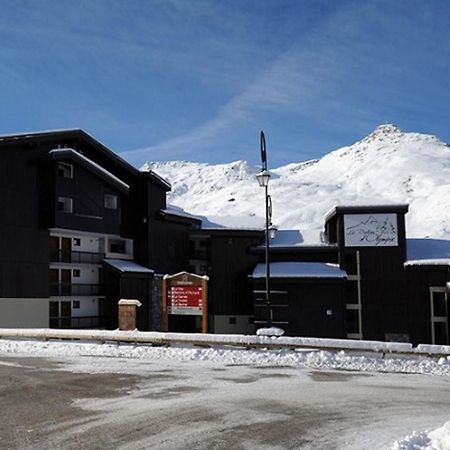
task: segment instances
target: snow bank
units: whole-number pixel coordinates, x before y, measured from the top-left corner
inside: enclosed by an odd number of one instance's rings
[[[0,337],[9,338],[58,339],[79,339],[128,342],[154,344],[187,344],[210,345],[222,345],[270,347],[306,348],[361,351],[391,353],[389,352],[406,353],[416,352],[410,343],[403,343],[361,340],[302,337],[275,337],[248,335],[183,333],[145,332],[136,330],[132,331],[85,330],[43,329],[21,329],[5,328],[0,330]],[[444,350],[444,346],[426,346],[424,354],[447,354]],[[435,352],[430,350],[436,347]]]
[[[284,330],[280,328],[271,326],[273,327],[271,327],[258,329],[256,333],[258,337],[259,336],[275,336],[279,337],[283,335],[284,334]]]
[[[380,354],[349,354],[343,351],[326,351],[299,349],[292,350],[284,349],[277,350],[257,349],[246,350],[219,346],[208,348],[192,346],[186,344],[172,347],[109,343],[66,342],[56,341],[47,342],[24,340],[13,340],[1,339],[0,344],[0,353],[17,355],[48,356],[63,358],[67,357],[98,356],[121,358],[138,358],[146,360],[205,361],[216,364],[225,365],[230,364],[253,365],[290,366],[302,368],[313,368],[318,369],[419,374],[426,374],[444,376],[450,376],[450,359],[442,358],[438,361],[433,358],[426,357],[384,356]],[[87,365],[91,373],[103,369]]]
[[[450,422],[446,422],[442,427],[430,432],[421,432],[419,433],[415,432],[403,439],[395,442],[391,449],[392,450],[446,450],[450,449]]]

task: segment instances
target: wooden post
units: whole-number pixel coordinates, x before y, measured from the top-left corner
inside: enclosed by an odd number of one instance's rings
[[[167,290],[168,285],[167,280],[167,276],[166,274],[163,278],[162,285],[162,322],[163,330],[164,332],[168,332],[168,311]]]
[[[207,286],[207,279],[203,277],[202,282],[202,291],[203,295],[202,302],[202,333],[206,334],[208,331],[208,308],[207,301],[208,297]]]
[[[126,331],[131,331],[136,329],[136,325],[137,307],[143,305],[138,300],[128,299],[122,299],[118,302],[119,310],[119,315],[118,319],[119,325],[119,330]]]

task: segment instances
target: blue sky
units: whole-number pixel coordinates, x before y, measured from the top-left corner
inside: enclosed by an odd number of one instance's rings
[[[416,1],[352,0],[216,0],[52,1],[0,0],[0,133],[81,127],[137,166],[148,160],[186,160],[218,163],[242,159],[259,164],[259,130],[266,132],[270,168],[319,157],[331,150],[358,140],[383,123],[394,123],[404,130],[431,133],[450,143],[450,2],[443,0]]]

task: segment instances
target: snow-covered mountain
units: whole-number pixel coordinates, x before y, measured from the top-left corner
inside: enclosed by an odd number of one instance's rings
[[[273,201],[273,222],[282,228],[293,228],[303,230],[322,229],[325,214],[336,205],[357,205],[407,203],[411,206],[407,218],[407,235],[413,237],[438,237],[450,239],[450,147],[435,136],[416,133],[407,133],[392,125],[381,125],[366,137],[350,146],[335,150],[318,160],[292,164],[271,170],[272,177],[268,188]],[[205,216],[214,223],[240,227],[262,227],[264,214],[264,192],[254,178],[261,168],[250,166],[247,162],[239,161],[227,164],[215,165],[175,161],[171,162],[150,162],[145,164],[141,170],[151,169],[172,183],[172,191],[169,195],[168,202],[194,214]]]

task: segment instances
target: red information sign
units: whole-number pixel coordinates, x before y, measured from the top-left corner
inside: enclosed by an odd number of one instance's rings
[[[200,286],[170,286],[167,293],[168,309],[169,314],[194,315],[202,315],[202,310],[203,288]]]
[[[208,303],[207,296],[208,286],[207,288],[208,277],[184,272],[173,275],[165,275],[163,279],[163,299],[162,297],[163,327],[164,332],[169,330],[169,315],[193,315],[202,317],[202,333],[208,332]]]

